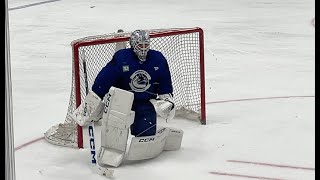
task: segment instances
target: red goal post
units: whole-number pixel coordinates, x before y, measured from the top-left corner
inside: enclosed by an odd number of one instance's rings
[[[147,30],[150,34],[151,43],[150,48],[160,51],[167,58],[172,78],[174,92],[173,93],[177,109],[176,116],[180,116],[189,119],[194,119],[199,120],[201,124],[206,124],[205,88],[204,45],[204,37],[203,30],[198,27],[193,28],[181,28],[159,29],[151,29]],[[129,39],[131,32],[120,32],[94,36],[90,36],[78,39],[71,42],[72,50],[72,61],[73,65],[72,72],[72,86],[67,115],[65,121],[49,128],[49,130],[44,134],[46,141],[57,145],[83,148],[83,136],[82,127],[77,125],[71,118],[70,114],[79,106],[86,96],[82,61],[85,59],[87,64],[87,76],[89,87],[91,87],[97,74],[111,59],[115,51],[117,44],[124,43],[127,49],[129,46]]]

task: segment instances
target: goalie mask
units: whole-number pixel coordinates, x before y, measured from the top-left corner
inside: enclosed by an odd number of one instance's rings
[[[130,39],[130,45],[133,49],[133,50],[138,58],[143,62],[146,61],[147,54],[150,48],[150,37],[148,32],[144,30],[134,30],[136,31],[132,32]]]

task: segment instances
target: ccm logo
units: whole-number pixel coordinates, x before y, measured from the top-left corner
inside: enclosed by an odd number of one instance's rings
[[[89,126],[88,128],[90,141],[90,147],[92,158],[92,160],[91,160],[93,164],[96,164],[96,155],[95,146],[94,135],[94,131],[93,126]]]
[[[145,138],[139,139],[139,142],[145,142],[154,141],[156,139],[153,137],[151,138]]]
[[[111,96],[108,92],[106,96],[107,96],[105,99],[105,104],[104,113],[107,113],[108,109],[108,108],[110,104],[110,102]]]
[[[180,134],[181,132],[180,131],[172,130],[171,131],[171,132]]]
[[[166,128],[160,128],[162,129],[158,130],[157,134],[160,134],[165,131]]]

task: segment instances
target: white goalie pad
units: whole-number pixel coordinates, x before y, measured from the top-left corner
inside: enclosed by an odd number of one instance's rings
[[[183,134],[182,130],[181,130],[162,127],[157,131],[157,134],[153,136],[137,137],[133,137],[130,146],[127,157],[128,160],[141,160],[153,158],[157,157],[163,150],[176,150],[180,149]]]
[[[132,138],[127,158],[129,160],[140,160],[153,158],[159,155],[164,149],[165,141],[166,143],[166,138],[170,131],[166,128],[160,128],[154,136],[134,137]]]
[[[102,120],[101,135],[101,147],[98,153],[98,161],[99,165],[107,165],[115,167],[118,167],[121,163],[126,150],[127,143],[129,132],[129,126],[133,123],[134,119],[134,113],[131,109],[134,97],[133,93],[115,87],[111,87],[108,94],[104,98],[105,107]]]
[[[167,136],[165,145],[164,150],[172,151],[180,149],[182,141],[183,135],[183,131],[181,129],[171,128],[170,126],[169,131],[169,135]]]
[[[82,102],[80,106],[71,114],[72,119],[76,122],[81,126],[85,126],[89,124],[89,122],[93,121],[97,121],[101,119],[102,117],[103,112],[104,104],[98,95],[93,92],[94,91],[89,91],[88,95],[85,98],[84,102]]]

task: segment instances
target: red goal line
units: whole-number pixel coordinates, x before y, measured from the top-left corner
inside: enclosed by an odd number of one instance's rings
[[[251,164],[255,165],[268,166],[273,167],[286,168],[295,169],[306,170],[310,170],[315,171],[315,168],[306,167],[302,167],[287,165],[273,164],[269,163],[257,162],[244,161],[238,160],[228,160],[228,162],[238,163]]]

